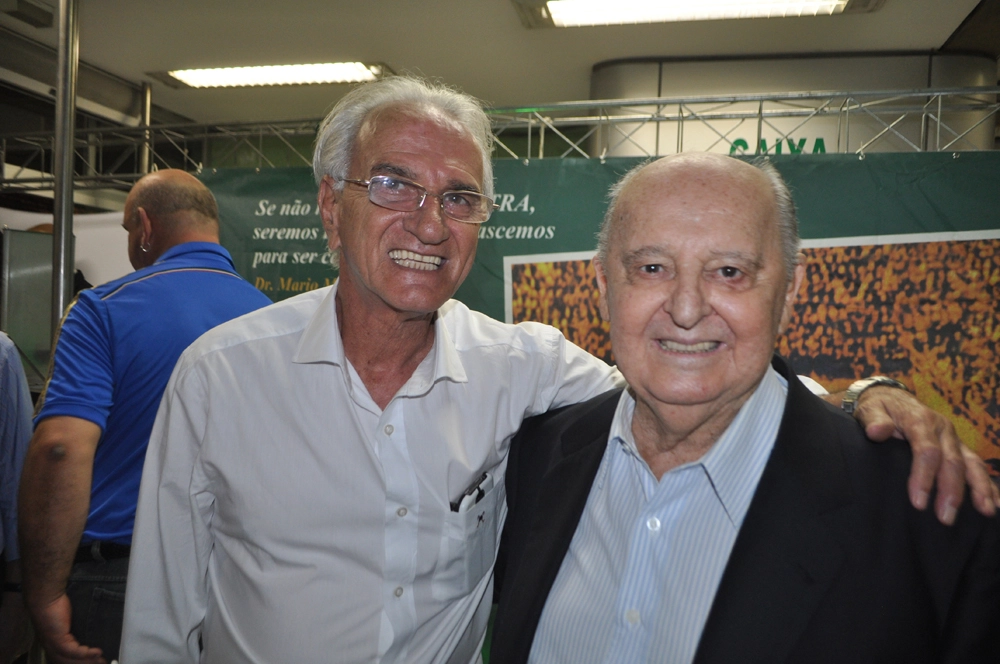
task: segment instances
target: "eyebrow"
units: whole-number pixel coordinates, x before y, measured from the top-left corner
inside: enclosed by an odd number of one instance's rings
[[[648,245],[625,253],[622,257],[622,264],[628,269],[647,262],[673,258],[668,245]],[[763,262],[758,255],[740,251],[733,251],[729,252],[712,252],[712,257],[718,259],[730,259],[744,263],[757,270],[763,268]]]
[[[409,169],[387,162],[373,165],[369,175],[388,174],[399,176],[410,180],[414,180],[414,175]]]
[[[369,176],[383,174],[399,176],[422,186],[425,186],[418,182],[414,173],[408,169],[402,166],[388,162],[383,162],[372,166]],[[474,193],[481,193],[480,189],[477,185],[464,182],[460,180],[451,180],[446,187],[446,191],[466,191]]]
[[[639,264],[642,264],[653,259],[661,259],[664,257],[669,257],[669,251],[667,246],[648,245],[637,249],[626,252],[621,259],[623,265],[627,268],[631,268]]]

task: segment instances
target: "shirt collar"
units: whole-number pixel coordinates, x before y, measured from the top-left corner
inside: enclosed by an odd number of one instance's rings
[[[672,473],[698,466],[706,473],[718,499],[736,528],[742,523],[776,440],[784,410],[787,392],[787,381],[770,366],[755,391],[743,405],[733,421],[708,452],[700,459],[674,469],[663,476],[661,482],[666,481]],[[631,424],[636,402],[628,390],[624,390],[613,420],[609,435],[609,445],[620,445],[645,466],[645,462],[639,454],[632,433]]]
[[[219,244],[211,242],[186,242],[169,248],[161,254],[154,264],[158,264],[164,261],[197,252],[206,252],[216,254],[223,258],[232,266],[232,260],[228,251]]]
[[[308,364],[325,362],[345,367],[343,346],[336,314],[336,295],[339,279],[329,290],[306,324],[292,359],[294,363]]]
[[[398,396],[416,397],[423,396],[437,381],[448,380],[457,383],[467,383],[468,379],[458,350],[449,331],[449,315],[454,309],[452,300],[439,309],[435,318],[435,341],[428,355],[417,368],[409,380],[399,392]]]
[[[446,379],[459,383],[469,382],[459,353],[449,332],[446,320],[453,308],[453,301],[449,301],[439,309],[435,318],[435,341],[430,351],[397,396],[421,396],[437,381]],[[306,325],[293,358],[294,363],[309,363],[326,362],[345,368],[346,360],[336,312],[336,295],[339,280],[331,288]]]

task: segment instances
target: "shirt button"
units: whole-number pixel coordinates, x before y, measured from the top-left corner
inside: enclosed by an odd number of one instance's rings
[[[653,532],[657,532],[660,528],[661,523],[658,518],[654,517],[650,517],[647,522],[647,526],[649,530]]]
[[[403,517],[405,517],[407,513],[407,509],[404,507],[400,507],[397,511],[397,515],[402,518]]]
[[[390,435],[394,432],[394,428],[392,424],[388,424],[384,427],[384,431],[386,435]]]
[[[404,591],[402,587],[397,587],[394,592],[394,593],[396,597],[400,597],[402,596]]]
[[[640,621],[640,614],[638,610],[634,609],[631,609],[625,612],[625,617],[628,623],[632,625],[637,625]]]

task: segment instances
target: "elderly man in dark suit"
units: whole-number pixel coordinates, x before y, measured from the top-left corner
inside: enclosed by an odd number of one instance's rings
[[[871,444],[855,421],[811,394],[774,350],[804,275],[793,204],[774,167],[710,155],[681,155],[652,163],[628,174],[614,191],[595,263],[604,318],[610,321],[613,350],[629,387],[528,421],[512,444],[506,481],[509,512],[497,574],[501,600],[493,637],[492,662],[657,662],[710,664],[796,662],[995,662],[1000,655],[994,634],[1000,621],[1000,527],[996,518],[981,517],[966,502],[951,529],[907,504],[905,486],[910,453],[905,443]]]

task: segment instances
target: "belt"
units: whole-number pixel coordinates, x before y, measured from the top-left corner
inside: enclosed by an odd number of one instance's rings
[[[91,543],[82,545],[78,548],[74,559],[74,563],[94,562],[103,562],[114,559],[120,559],[129,557],[131,548],[130,545],[125,545],[109,542],[104,542],[96,541]]]

